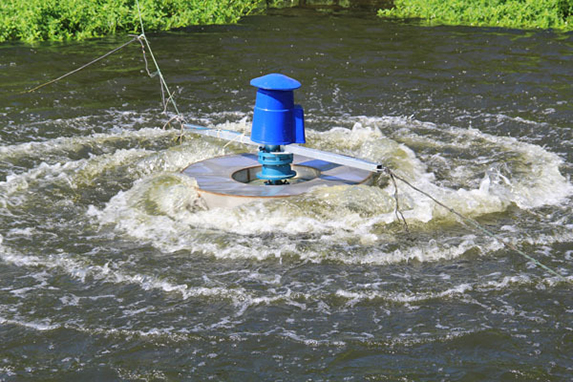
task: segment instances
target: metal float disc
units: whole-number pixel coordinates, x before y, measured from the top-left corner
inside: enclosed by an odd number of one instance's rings
[[[356,185],[370,182],[372,174],[371,172],[297,155],[294,159],[292,167],[297,173],[295,177],[289,180],[290,184],[282,185],[266,185],[255,176],[261,170],[261,166],[258,162],[255,154],[246,153],[237,155],[222,156],[194,163],[185,169],[182,173],[196,180],[199,194],[205,201],[209,208],[222,207],[231,207],[254,200],[269,198],[283,198],[302,194],[317,186]]]

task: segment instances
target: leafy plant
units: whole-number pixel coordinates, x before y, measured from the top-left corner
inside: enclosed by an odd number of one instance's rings
[[[383,17],[400,18],[420,18],[431,24],[446,24],[484,26],[494,26],[516,28],[551,28],[567,30],[573,29],[573,0],[451,0],[447,1],[439,0],[395,0],[393,9],[379,10],[378,15]]]
[[[82,39],[123,32],[139,32],[139,24],[136,0],[0,0],[0,41],[13,40],[22,40],[26,41]],[[153,31],[166,30],[198,24],[221,24],[238,22],[239,18],[254,11],[263,0],[139,0],[140,8],[146,30]]]

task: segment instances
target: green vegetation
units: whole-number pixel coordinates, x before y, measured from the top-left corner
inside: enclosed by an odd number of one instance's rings
[[[0,42],[8,40],[21,40],[28,41],[82,39],[118,33],[139,33],[139,23],[136,0],[0,0]],[[480,26],[496,26],[514,28],[552,28],[564,30],[573,30],[573,0],[394,0],[394,8],[379,10],[378,16],[396,18],[420,18],[431,24],[467,25]],[[264,3],[281,6],[295,3],[291,0],[139,0],[145,28],[149,31],[159,31],[199,24],[225,24],[237,22],[239,18],[261,8]]]
[[[573,29],[573,0],[436,0],[395,0],[393,9],[379,10],[378,15],[383,17],[402,18],[420,18],[432,24],[464,25],[481,26],[494,26],[526,29],[541,28],[545,29],[550,28],[569,30]]]
[[[136,32],[140,31],[136,0],[0,0],[0,41],[13,40],[22,40],[26,41],[82,39],[112,34],[119,32]],[[144,24],[146,31],[156,31],[201,24],[223,24],[237,22],[239,18],[254,11],[262,0],[139,0]]]

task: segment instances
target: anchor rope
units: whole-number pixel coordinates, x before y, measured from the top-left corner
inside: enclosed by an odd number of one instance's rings
[[[394,188],[394,192],[395,206],[394,212],[399,222],[401,220],[405,228],[407,234],[410,234],[409,228],[406,220],[400,208],[398,194],[399,190],[396,182],[396,178],[393,172],[386,168],[386,171],[390,177],[393,183]]]
[[[65,78],[82,70],[103,59],[115,53],[129,45],[134,42],[140,40],[141,36],[134,36],[133,39],[115,48],[101,56],[73,70],[57,78],[53,79],[49,81],[24,92],[22,93],[31,93],[39,89],[56,82]]]
[[[57,82],[86,68],[104,59],[137,41],[139,42],[142,49],[142,53],[146,72],[150,78],[159,77],[162,103],[163,109],[163,114],[167,114],[168,103],[171,103],[175,112],[175,116],[170,118],[165,124],[163,128],[175,121],[180,122],[181,130],[185,129],[183,125],[186,121],[180,112],[174,98],[175,94],[171,92],[163,75],[145,33],[141,12],[138,0],[136,0],[138,14],[141,30],[141,35],[130,35],[134,38],[89,62],[67,73],[24,92],[21,93],[31,93],[53,83]],[[149,70],[149,65],[146,53],[146,49],[148,50],[156,69],[153,73]]]
[[[154,55],[146,35],[143,25],[143,19],[141,15],[141,10],[139,6],[139,1],[136,0],[137,10],[141,31],[141,35],[130,35],[134,38],[89,62],[67,73],[42,84],[22,93],[32,93],[39,89],[57,82],[90,66],[119,51],[129,45],[137,41],[140,43],[143,56],[143,60],[145,63],[145,70],[150,78],[159,76],[159,81],[161,92],[161,99],[163,107],[163,114],[167,114],[167,106],[170,102],[176,114],[175,118],[171,118],[167,123],[168,124],[174,120],[180,121],[182,130],[185,121],[178,108],[174,98],[175,94],[170,91],[166,81]],[[157,71],[152,73],[149,69],[149,64],[147,60],[146,47]],[[167,93],[167,99],[165,96]]]
[[[234,142],[238,142],[242,143],[245,136],[245,132],[243,131],[244,132],[240,135],[238,135],[234,138],[226,143],[223,147],[223,149],[227,148],[228,146]]]
[[[138,15],[140,23],[142,40],[144,40],[147,48],[157,71],[155,74],[159,76],[162,94],[162,98],[164,109],[164,113],[166,113],[167,104],[170,100],[175,111],[177,118],[182,124],[184,121],[184,119],[180,112],[171,92],[166,82],[159,66],[156,60],[148,40],[146,36],[141,12],[139,2],[140,1],[136,0]],[[144,59],[146,63],[146,68],[147,72],[150,77],[154,77],[156,75],[151,75],[147,67],[147,62],[145,54],[145,49],[143,49]],[[168,97],[165,101],[165,93],[167,93]],[[141,47],[143,48],[143,42]]]
[[[385,167],[384,170],[391,178],[394,182],[394,186],[396,187],[395,180],[393,179],[398,179],[414,190],[429,198],[435,203],[461,219],[462,223],[466,225],[470,225],[503,245],[507,248],[517,253],[533,263],[537,266],[545,270],[565,282],[571,282],[571,281],[551,268],[547,266],[518,248],[513,244],[501,239],[494,233],[489,230],[475,220],[460,213],[453,208],[440,201],[428,193],[415,186],[405,179],[399,176],[389,168]],[[399,209],[397,197],[396,199],[396,209]]]

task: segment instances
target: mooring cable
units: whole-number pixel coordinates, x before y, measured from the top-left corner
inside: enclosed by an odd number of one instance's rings
[[[139,22],[140,20],[141,34],[143,40],[144,40],[151,57],[157,70],[157,74],[159,77],[163,92],[163,88],[168,96],[167,102],[162,94],[163,99],[164,111],[165,114],[166,108],[166,104],[169,100],[173,106],[177,116],[181,119],[183,118],[172,95],[160,69],[149,43],[148,39],[146,38],[142,16],[140,8],[139,2],[140,1],[136,0],[136,4],[138,12]]]
[[[464,224],[468,223],[476,229],[497,241],[509,249],[517,253],[541,268],[557,277],[561,280],[567,282],[573,282],[557,272],[521,250],[514,245],[501,239],[495,234],[480,224],[475,220],[460,213],[451,207],[440,201],[428,193],[418,188],[403,178],[395,174],[393,171],[386,167],[384,170],[391,178],[394,182],[394,186],[396,187],[394,179],[398,179],[414,190],[429,198],[435,203],[461,219]],[[396,208],[399,208],[398,203]]]
[[[396,216],[399,221],[401,220],[405,228],[407,234],[409,235],[410,233],[408,225],[406,220],[400,208],[399,200],[398,195],[399,190],[396,182],[396,178],[393,172],[388,169],[386,169],[386,171],[390,177],[393,183],[394,189],[395,208],[394,212]]]
[[[135,36],[133,39],[119,46],[99,57],[85,64],[80,67],[73,70],[57,78],[53,79],[34,88],[21,93],[30,93],[35,91],[41,88],[56,82],[65,78],[84,69],[93,64],[113,54],[134,42],[139,40],[141,36]]]
[[[22,94],[31,93],[41,88],[59,81],[88,67],[117,52],[131,44],[137,41],[140,43],[146,72],[150,78],[159,76],[160,82],[160,87],[162,99],[163,113],[167,114],[167,104],[171,103],[175,111],[175,116],[169,119],[166,125],[168,125],[175,120],[179,122],[182,130],[185,119],[179,111],[179,109],[174,99],[175,94],[171,92],[157,62],[145,33],[139,2],[136,0],[139,22],[140,20],[141,34],[133,36],[131,40],[117,47],[97,58],[65,74],[26,91],[23,91]],[[156,72],[150,73],[146,52],[146,47],[156,68]],[[167,94],[167,99],[164,95]]]

